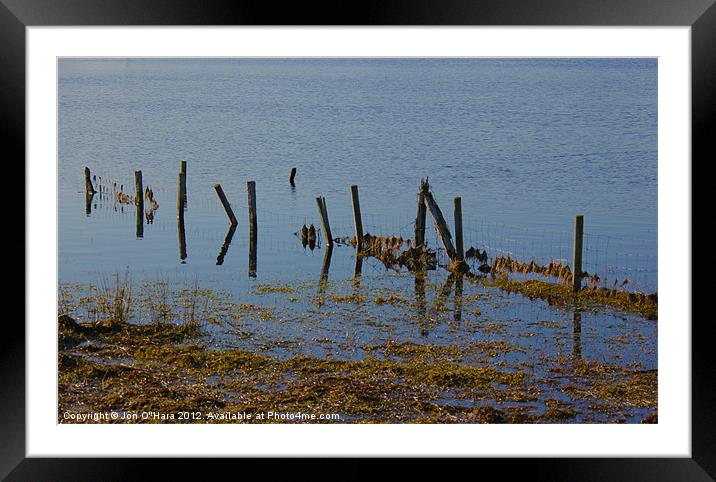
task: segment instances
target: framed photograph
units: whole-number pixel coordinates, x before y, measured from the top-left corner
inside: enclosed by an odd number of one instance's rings
[[[4,373],[2,476],[12,480],[122,480],[143,474],[148,458],[219,457],[225,465],[236,457],[477,457],[496,466],[507,456],[532,475],[561,479],[711,480],[715,476],[712,364],[703,328],[691,318],[691,158],[711,155],[706,126],[714,108],[716,9],[710,1],[601,3],[453,2],[395,7],[368,4],[349,18],[323,11],[273,11],[246,4],[2,1],[3,116],[15,158],[25,157],[26,225],[26,324],[9,327],[2,352]]]

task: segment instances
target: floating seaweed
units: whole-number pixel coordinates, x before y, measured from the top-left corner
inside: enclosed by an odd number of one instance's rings
[[[470,247],[465,253],[466,259],[474,259],[483,263],[486,263],[488,259],[487,252],[486,250],[482,251],[474,247]]]
[[[573,275],[570,267],[561,263],[562,262],[552,260],[546,265],[541,265],[533,260],[528,263],[521,262],[513,259],[509,256],[505,257],[498,257],[494,259],[490,271],[494,276],[499,275],[505,275],[509,272],[515,273],[528,274],[533,273],[556,278],[563,284],[567,284],[572,283]]]

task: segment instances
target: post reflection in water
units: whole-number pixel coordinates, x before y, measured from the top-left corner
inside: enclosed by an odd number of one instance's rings
[[[181,210],[178,217],[178,231],[179,243],[180,259],[182,264],[186,263],[187,254],[186,239],[185,231],[184,216]]]
[[[363,256],[356,252],[355,264],[354,269],[354,288],[359,288],[362,275]]]
[[[86,201],[85,205],[86,211],[86,216],[90,216],[91,215],[92,207],[92,202],[94,197],[94,193],[86,192]]]
[[[317,306],[322,306],[324,302],[324,296],[325,289],[328,283],[328,277],[333,247],[327,245],[323,260],[320,277],[318,288],[317,299]]]
[[[236,225],[231,224],[229,228],[226,235],[223,243],[221,247],[219,255],[217,256],[216,265],[219,266],[223,264],[224,259],[232,240],[234,234],[236,230]]]
[[[461,321],[462,311],[463,284],[463,275],[457,275],[455,278],[455,291],[454,314],[454,321]]]
[[[255,278],[257,275],[257,243],[256,236],[250,236],[249,251],[249,266],[248,271],[249,277]]]
[[[416,271],[414,278],[414,286],[417,309],[419,320],[419,325],[421,329],[421,336],[426,336],[430,333],[427,329],[426,308],[426,300],[425,289],[426,273],[423,271]]]
[[[442,304],[444,300],[448,298],[452,290],[453,285],[456,277],[452,272],[445,280],[442,286],[439,294],[439,298],[438,302]]]
[[[321,271],[320,284],[325,285],[328,281],[328,277],[333,249],[333,245],[326,245],[326,251],[324,255],[322,267]]]
[[[573,313],[573,357],[578,358],[582,358],[581,329],[581,313],[579,309],[575,309]]]

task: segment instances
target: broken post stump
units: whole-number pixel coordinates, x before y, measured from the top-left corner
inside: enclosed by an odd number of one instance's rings
[[[97,192],[94,188],[92,184],[90,173],[90,171],[88,167],[84,167],[85,185],[86,194],[91,195],[96,193]]]

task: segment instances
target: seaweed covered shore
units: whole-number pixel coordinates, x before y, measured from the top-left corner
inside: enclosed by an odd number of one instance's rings
[[[514,322],[488,317],[490,293],[484,289],[530,294],[526,287],[488,286],[490,279],[468,280],[465,292],[459,278],[461,319],[456,323],[448,306],[445,285],[428,286],[426,294],[412,302],[403,291],[349,292],[322,287],[316,296],[310,286],[259,285],[255,288],[256,299],[266,299],[266,304],[235,304],[218,293],[196,287],[175,291],[159,282],[135,291],[117,277],[115,286],[85,290],[65,288],[58,323],[58,422],[137,423],[304,422],[329,423],[652,423],[657,421],[657,369],[631,361],[622,361],[621,348],[628,343],[644,351],[652,344],[638,333],[605,340],[606,349],[616,350],[614,356],[584,356],[575,330],[572,349],[541,350],[535,348],[534,339],[552,337],[563,328],[560,321],[533,320],[517,328]],[[371,341],[358,337],[349,341],[326,330],[321,337],[263,337],[256,326],[265,330],[295,323],[305,326],[353,316],[355,323],[384,324],[385,337]],[[422,312],[426,331],[445,329],[450,336],[407,338],[395,332],[389,321],[413,318]],[[276,306],[283,304],[300,306],[300,322]],[[610,307],[583,301],[577,307],[583,314]],[[217,325],[234,341],[216,341]],[[568,299],[552,293],[550,304],[568,303]],[[140,302],[144,315],[138,316]]]

